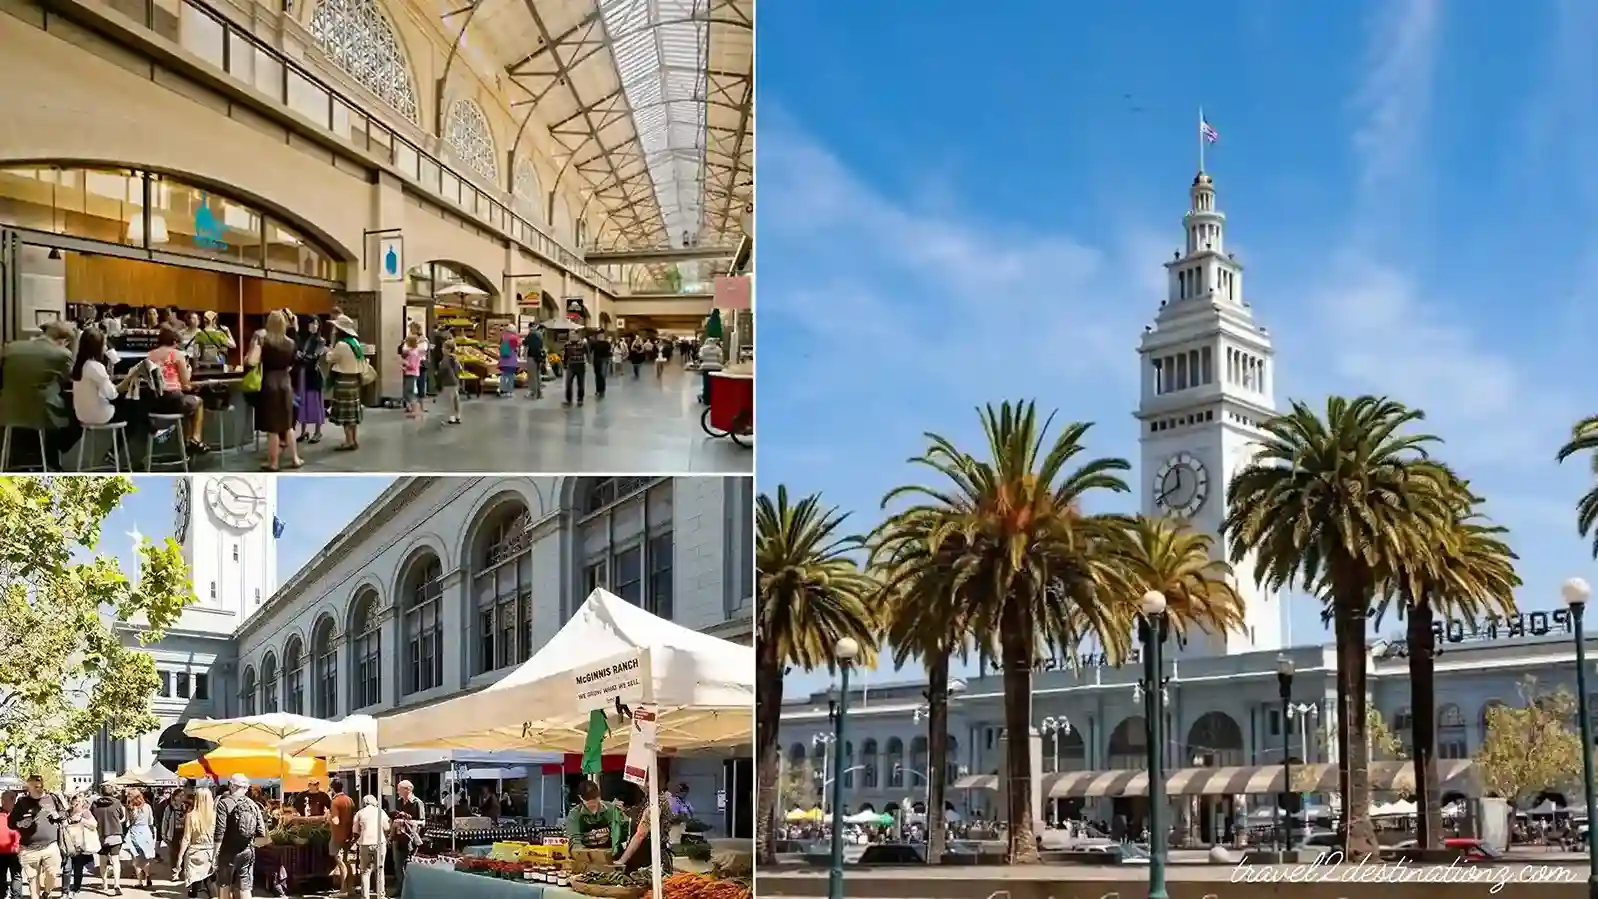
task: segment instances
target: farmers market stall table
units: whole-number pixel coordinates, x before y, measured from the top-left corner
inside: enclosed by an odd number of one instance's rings
[[[413,863],[407,866],[403,889],[400,899],[431,899],[446,895],[453,899],[588,899],[573,891],[553,885],[523,883],[456,871],[445,865]]]

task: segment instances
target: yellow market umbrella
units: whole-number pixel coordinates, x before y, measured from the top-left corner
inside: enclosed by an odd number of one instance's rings
[[[785,820],[790,823],[797,823],[810,820],[809,812],[803,809],[794,808],[785,815]]]
[[[327,777],[326,759],[301,756],[285,757],[274,751],[251,749],[232,749],[223,747],[206,754],[201,759],[185,763],[178,768],[177,774],[182,778],[203,779],[214,777],[222,781],[236,774],[242,774],[253,779],[283,778],[286,789],[290,782],[295,780]]]

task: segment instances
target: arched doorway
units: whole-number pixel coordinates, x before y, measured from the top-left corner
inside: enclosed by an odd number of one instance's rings
[[[1122,720],[1111,732],[1107,748],[1107,756],[1110,768],[1120,770],[1147,770],[1148,764],[1147,752],[1146,721],[1143,716],[1135,715]],[[1147,797],[1117,797],[1112,800],[1111,830],[1113,835],[1135,835],[1141,832],[1146,822],[1148,811]]]
[[[1053,760],[1057,772],[1081,771],[1086,769],[1086,747],[1081,731],[1073,727],[1069,732],[1061,732],[1053,735],[1056,755]],[[1050,797],[1049,801],[1054,821],[1081,819],[1086,800],[1080,798],[1060,798]]]
[[[499,290],[487,278],[470,267],[450,260],[432,260],[412,267],[407,273],[405,314],[406,328],[418,323],[429,336],[442,328],[457,338],[489,339]],[[504,321],[512,321],[512,316],[499,316]]]
[[[1175,767],[1217,767],[1241,765],[1243,758],[1243,739],[1240,726],[1235,719],[1223,712],[1211,711],[1199,717],[1188,731],[1183,757]],[[1234,823],[1240,812],[1233,796],[1206,796],[1191,797],[1187,810],[1190,816],[1196,816],[1200,841],[1211,844],[1229,840]]]
[[[158,739],[155,757],[157,762],[174,772],[179,765],[198,759],[202,755],[215,749],[218,745],[213,742],[189,736],[184,733],[184,724],[180,722],[172,725],[163,730]]]

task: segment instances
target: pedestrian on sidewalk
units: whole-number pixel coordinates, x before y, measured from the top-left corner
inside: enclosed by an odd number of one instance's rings
[[[0,795],[0,899],[21,899],[24,891],[24,883],[19,855],[21,847],[20,834],[10,824],[10,814],[17,797],[16,791],[7,791]]]
[[[389,817],[380,806],[377,795],[369,794],[364,797],[362,809],[356,813],[354,821],[354,837],[356,848],[357,873],[360,879],[360,894],[363,899],[370,899],[374,892],[379,899],[386,896],[386,884],[385,871],[387,837],[392,825]]]
[[[90,811],[90,804],[85,796],[80,795],[72,801],[71,810],[62,831],[62,851],[67,863],[67,869],[64,876],[63,899],[73,899],[82,891],[84,876],[101,847],[96,819]]]
[[[126,812],[122,803],[115,795],[115,788],[107,782],[101,786],[101,795],[89,806],[97,824],[100,840],[98,866],[101,892],[107,895],[122,896],[120,881],[121,867],[121,853],[126,822]]]

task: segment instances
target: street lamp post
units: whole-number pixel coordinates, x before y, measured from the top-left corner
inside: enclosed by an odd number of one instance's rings
[[[1584,632],[1584,610],[1592,589],[1584,579],[1573,577],[1562,583],[1561,593],[1570,610],[1574,633],[1578,702],[1582,749],[1584,798],[1589,817],[1587,844],[1589,869],[1588,888],[1589,899],[1598,899],[1598,830],[1591,818],[1595,804],[1594,749],[1592,728],[1587,702],[1585,641]]]
[[[1291,698],[1294,667],[1292,660],[1282,655],[1277,662],[1277,673],[1282,716],[1283,788],[1280,797],[1284,798],[1291,790],[1291,766],[1290,743],[1291,728],[1288,722],[1292,706]],[[1285,831],[1292,829],[1290,818],[1285,829],[1279,829],[1274,838],[1279,852],[1285,851],[1292,844]],[[1276,801],[1277,809],[1285,812],[1282,801]],[[1273,821],[1277,819],[1277,815],[1273,815]]]
[[[834,655],[838,663],[840,675],[840,687],[832,736],[833,766],[835,770],[844,770],[841,756],[844,739],[845,721],[849,696],[849,673],[860,648],[856,640],[846,637],[838,640],[834,648]],[[843,880],[843,856],[842,827],[835,820],[830,833],[829,899],[844,899]],[[842,777],[833,778],[831,789],[832,804],[836,814],[842,803]]]
[[[1040,724],[1040,730],[1044,733],[1049,735],[1052,747],[1052,760],[1053,764],[1052,773],[1059,776],[1060,750],[1060,736],[1069,736],[1072,731],[1072,726],[1068,718],[1064,716],[1055,717],[1051,716],[1044,718]],[[1059,805],[1057,800],[1049,798],[1051,825],[1059,826]]]
[[[1164,819],[1166,808],[1165,781],[1162,762],[1164,735],[1164,690],[1162,653],[1167,627],[1167,600],[1162,592],[1150,590],[1141,599],[1140,637],[1144,646],[1144,678],[1142,686],[1145,697],[1148,764],[1148,789],[1150,804],[1150,828],[1149,899],[1167,899],[1165,871],[1167,844]]]
[[[1319,707],[1316,703],[1298,703],[1287,706],[1288,719],[1297,721],[1301,752],[1304,756],[1300,763],[1307,764],[1315,762],[1315,754],[1310,750],[1309,739],[1312,724],[1318,721]],[[1302,814],[1307,803],[1308,793],[1300,793],[1300,811]],[[1304,824],[1304,832],[1308,833],[1308,818]],[[1289,838],[1292,822],[1289,821]],[[1290,783],[1283,786],[1290,789]]]
[[[827,786],[829,782],[829,774],[837,769],[830,765],[834,751],[830,749],[836,742],[836,735],[827,733],[817,733],[812,736],[812,747],[821,749],[823,765],[821,773],[821,781],[822,787],[820,799],[823,826],[827,821],[826,815],[828,807]],[[833,813],[837,814],[839,806],[833,804]]]

